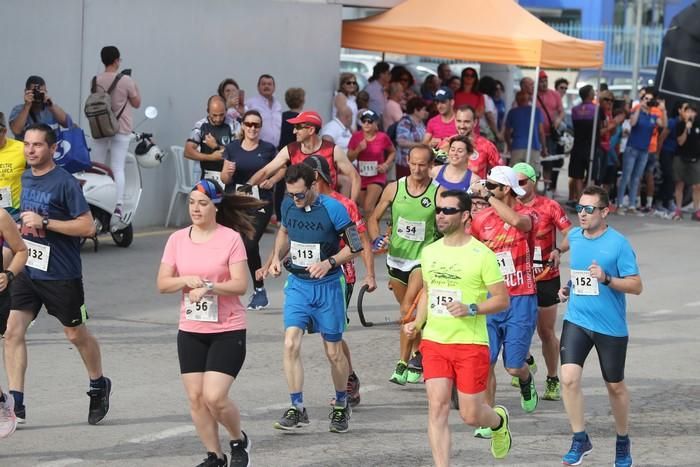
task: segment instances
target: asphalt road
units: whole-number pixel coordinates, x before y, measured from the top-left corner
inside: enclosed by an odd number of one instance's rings
[[[177,329],[177,295],[159,296],[154,281],[168,232],[141,232],[129,249],[119,249],[106,238],[97,254],[85,246],[83,255],[89,324],[101,343],[106,374],[113,379],[112,409],[101,426],[87,425],[87,377],[78,354],[65,339],[57,321],[43,312],[29,332],[29,365],[26,394],[27,422],[11,438],[0,441],[0,466],[195,466],[205,455],[192,427],[178,371],[175,340]],[[248,313],[248,357],[230,395],[240,404],[244,427],[252,441],[253,466],[426,466],[432,463],[426,432],[427,406],[423,385],[400,387],[388,383],[398,352],[398,326],[361,328],[353,306],[347,338],[353,353],[353,362],[362,383],[362,401],[353,414],[350,433],[341,435],[328,433],[328,403],[332,390],[329,371],[318,335],[304,338],[303,355],[306,374],[305,399],[312,422],[306,430],[288,436],[271,428],[289,404],[281,360],[283,326],[281,314],[283,277],[266,283],[272,306],[267,310]],[[644,284],[644,294],[629,299],[630,340],[626,376],[632,395],[631,436],[635,465],[699,465],[700,374],[695,367],[698,350],[697,330],[700,325],[699,223],[665,221],[627,216],[611,218],[611,224],[628,235],[637,252]],[[519,392],[509,386],[505,372],[498,371],[498,400],[510,410],[514,445],[509,457],[498,465],[558,466],[570,443],[570,431],[561,402],[542,401],[535,414],[525,415],[519,407]],[[611,465],[614,455],[614,429],[596,357],[591,355],[584,373],[587,421],[595,450],[584,460],[586,465]],[[494,465],[487,441],[477,440],[454,412],[451,417],[453,465]],[[397,318],[397,308],[387,287],[385,270],[377,257],[379,289],[368,298],[369,319],[380,322]],[[532,347],[538,363],[544,367],[537,336]],[[264,235],[263,250],[269,251],[273,235]],[[543,369],[536,377],[538,389],[544,391]],[[0,371],[0,380],[6,388],[4,373]]]

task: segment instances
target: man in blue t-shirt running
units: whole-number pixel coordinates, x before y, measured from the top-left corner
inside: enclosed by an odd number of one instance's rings
[[[560,300],[569,302],[564,321],[560,344],[562,393],[564,404],[573,432],[573,441],[569,451],[562,459],[564,465],[579,465],[583,457],[592,451],[592,444],[585,430],[583,397],[581,389],[581,380],[584,363],[591,349],[595,347],[599,360],[603,378],[606,383],[617,434],[615,467],[630,467],[632,462],[628,432],[629,395],[624,380],[624,372],[628,339],[625,293],[639,295],[642,291],[642,283],[634,251],[626,238],[620,233],[605,223],[609,212],[609,197],[606,191],[596,185],[585,188],[576,208],[581,226],[570,231],[562,246],[562,250],[570,249],[571,281],[559,291]]]
[[[24,135],[24,153],[29,169],[23,174],[20,207],[21,234],[27,246],[29,255],[24,272],[17,275],[11,286],[11,309],[5,336],[5,363],[10,390],[15,402],[15,411],[19,424],[25,421],[24,389],[27,358],[25,335],[29,325],[37,316],[42,306],[63,324],[66,337],[78,350],[86,367],[90,380],[89,393],[90,401],[88,422],[93,425],[99,423],[108,413],[111,380],[103,376],[99,343],[84,325],[88,318],[84,298],[80,252],[80,237],[93,237],[95,230],[93,218],[78,181],[62,168],[55,165],[53,158],[56,147],[56,135],[46,123],[28,126]]]
[[[289,256],[284,260],[284,266],[290,273],[284,289],[285,301],[283,312],[285,329],[284,369],[290,394],[291,406],[273,427],[282,430],[293,430],[309,424],[309,419],[303,404],[303,368],[300,355],[301,341],[304,331],[309,328],[320,333],[323,339],[325,351],[331,366],[331,373],[335,391],[335,403],[331,413],[330,432],[347,433],[350,408],[347,402],[347,382],[349,374],[349,365],[342,348],[342,339],[346,324],[345,293],[345,280],[340,266],[351,259],[363,249],[356,226],[341,203],[331,197],[317,193],[313,188],[315,181],[315,171],[307,165],[302,163],[289,166],[285,178],[287,192],[281,208],[282,224],[276,238],[269,271],[274,276],[278,276],[282,269],[281,259],[289,252]],[[345,242],[345,247],[340,248],[341,237]]]

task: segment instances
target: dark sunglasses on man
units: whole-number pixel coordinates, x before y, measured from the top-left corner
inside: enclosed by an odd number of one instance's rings
[[[463,210],[459,208],[453,207],[442,207],[436,206],[435,209],[436,214],[454,215],[455,214],[463,212]]]

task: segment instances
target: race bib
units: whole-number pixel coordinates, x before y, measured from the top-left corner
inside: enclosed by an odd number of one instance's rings
[[[212,294],[206,294],[197,302],[191,302],[188,292],[184,294],[185,315],[187,320],[206,322],[218,322],[218,298]]]
[[[50,246],[33,242],[25,239],[24,241],[28,250],[28,260],[27,258],[26,266],[46,272],[48,269],[50,254]]]
[[[359,171],[360,175],[365,177],[376,176],[378,173],[377,169],[378,165],[378,161],[359,161]]]
[[[443,316],[452,316],[447,309],[447,304],[454,302],[461,302],[462,294],[460,290],[431,288],[429,292],[429,311],[433,314]]]
[[[406,240],[420,242],[424,241],[425,235],[425,221],[409,221],[399,216],[397,224],[396,232],[399,237]]]
[[[0,188],[0,208],[8,208],[12,207],[12,193],[10,188],[8,187],[4,187]]]
[[[235,194],[246,195],[251,196],[259,200],[260,198],[259,189],[257,185],[244,185],[239,184],[235,185]]]
[[[593,278],[588,270],[571,270],[571,277],[573,292],[577,295],[584,295],[595,296],[599,295],[599,287],[597,279]]]
[[[295,266],[303,267],[307,267],[313,264],[320,262],[320,257],[321,253],[320,248],[320,244],[308,244],[292,241],[290,251],[292,262]]]
[[[204,178],[215,180],[223,190],[225,186],[221,178],[221,173],[222,172],[218,171],[205,170],[204,173]]]
[[[496,253],[497,261],[500,269],[503,276],[507,276],[516,272],[512,255],[510,251],[505,251]]]

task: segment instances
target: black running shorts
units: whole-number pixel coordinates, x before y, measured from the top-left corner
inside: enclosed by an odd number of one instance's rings
[[[623,381],[628,340],[627,336],[623,337],[609,336],[589,330],[565,320],[563,326],[560,344],[560,352],[561,364],[575,364],[582,367],[591,349],[595,347],[597,352],[603,378],[606,382],[615,383]]]
[[[416,265],[409,271],[405,271],[387,266],[389,278],[396,280],[405,285],[408,285],[409,278],[411,274],[415,269],[419,269],[421,265]]]
[[[42,306],[46,307],[47,312],[58,319],[64,327],[76,327],[86,322],[88,318],[84,297],[83,283],[81,278],[69,280],[32,280],[24,273],[20,273],[15,278],[10,287],[11,303],[11,309],[30,312],[37,316]]]
[[[538,307],[548,307],[559,303],[558,292],[561,287],[560,277],[558,276],[551,279],[540,281],[536,283],[537,291],[537,297]]]
[[[246,329],[216,333],[196,333],[179,330],[177,340],[178,354],[181,373],[203,373],[209,371],[224,373],[236,378],[242,367],[246,354]]]

